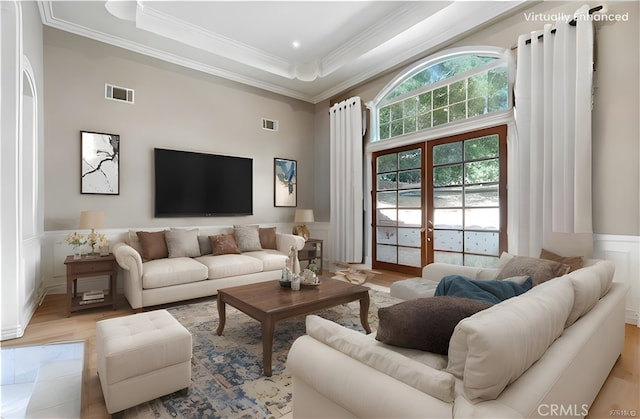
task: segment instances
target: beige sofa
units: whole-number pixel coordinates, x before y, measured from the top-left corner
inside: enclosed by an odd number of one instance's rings
[[[375,340],[376,333],[365,335],[316,316],[307,317],[307,334],[295,341],[289,353],[287,367],[293,378],[293,417],[300,418],[403,418],[448,417],[523,418],[557,416],[568,417],[584,417],[621,352],[624,342],[624,317],[626,285],[612,282],[614,267],[612,262],[589,260],[585,267],[543,283],[520,295],[502,302],[462,320],[456,326],[449,342],[448,356],[387,345]],[[456,274],[491,280],[492,271],[439,264],[427,268],[426,276]]]
[[[134,231],[130,231],[128,243],[120,242],[113,246],[112,251],[122,271],[124,293],[131,307],[135,309],[185,300],[215,295],[218,289],[246,284],[279,279],[286,262],[289,250],[292,246],[298,250],[304,248],[304,238],[295,235],[279,233],[274,230],[275,248],[263,248],[255,247],[250,250],[237,253],[212,255],[208,237],[234,234],[234,227],[197,231],[197,243],[194,251],[185,256],[183,251],[172,255],[169,249],[169,257],[144,261],[141,246]],[[165,231],[184,234],[182,229],[172,229]],[[193,233],[194,229],[186,231]]]

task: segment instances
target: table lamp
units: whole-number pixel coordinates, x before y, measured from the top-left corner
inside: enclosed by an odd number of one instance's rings
[[[304,223],[314,222],[314,215],[312,209],[296,209],[294,219],[294,223],[302,223],[301,225],[295,226],[294,225],[293,234],[301,236],[305,239],[305,241],[309,239],[310,235],[309,231],[307,227]]]
[[[104,212],[100,210],[89,210],[87,211],[82,211],[80,215],[80,219],[79,228],[84,229],[91,229],[91,233],[89,234],[88,239],[91,245],[91,255],[96,255],[95,248],[94,248],[97,241],[97,234],[95,233],[95,229],[105,227],[105,219]]]

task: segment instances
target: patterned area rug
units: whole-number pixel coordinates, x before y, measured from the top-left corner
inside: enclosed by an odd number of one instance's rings
[[[169,312],[193,334],[192,382],[187,396],[175,393],[126,410],[124,418],[164,418],[168,417],[187,418],[199,417],[214,418],[278,418],[291,412],[291,378],[285,368],[288,351],[296,338],[305,334],[305,321],[304,317],[283,321],[276,325],[273,349],[273,377],[263,376],[261,328],[259,323],[243,313],[228,305],[225,328],[222,336],[217,336],[218,318],[216,301],[214,299],[168,308]],[[321,316],[355,330],[364,332],[359,320],[359,302],[354,302],[315,313]],[[376,330],[378,323],[378,309],[400,302],[385,292],[370,290],[371,300],[369,320],[372,330]]]

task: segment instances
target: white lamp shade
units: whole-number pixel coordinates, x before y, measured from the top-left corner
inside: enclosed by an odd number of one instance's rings
[[[311,209],[296,209],[295,213],[294,222],[297,223],[305,223],[314,222],[314,217],[313,210]]]
[[[90,210],[88,211],[82,211],[80,215],[80,219],[79,228],[84,229],[96,229],[105,227],[105,219],[104,212],[99,210]]]

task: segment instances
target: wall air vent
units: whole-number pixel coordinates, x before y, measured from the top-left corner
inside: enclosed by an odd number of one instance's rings
[[[109,84],[105,84],[105,98],[117,101],[130,103],[133,104],[134,102],[134,90],[113,85]]]
[[[262,118],[262,128],[265,130],[274,131],[278,131],[279,129],[279,124],[277,120],[271,120],[266,118]]]

